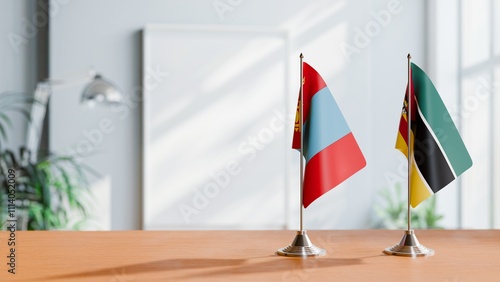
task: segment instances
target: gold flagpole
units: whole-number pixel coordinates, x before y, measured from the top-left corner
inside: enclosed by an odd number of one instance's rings
[[[383,252],[390,255],[405,256],[413,257],[430,256],[434,255],[434,250],[427,248],[421,244],[419,242],[411,227],[411,209],[410,205],[411,201],[411,170],[413,158],[411,137],[412,127],[411,123],[413,95],[412,90],[411,54],[407,54],[408,64],[408,100],[407,123],[407,129],[408,131],[407,136],[408,142],[407,140],[408,178],[408,183],[407,224],[407,229],[399,244],[386,248]]]
[[[304,151],[303,147],[304,142],[303,129],[303,107],[304,103],[303,90],[304,79],[303,70],[303,55],[301,52],[300,57],[300,82],[299,105],[299,119],[300,141],[300,212],[300,228],[295,237],[294,241],[289,245],[283,248],[277,250],[277,254],[283,256],[301,257],[326,255],[326,251],[314,245],[310,240],[305,229],[303,229],[303,204],[304,160]]]

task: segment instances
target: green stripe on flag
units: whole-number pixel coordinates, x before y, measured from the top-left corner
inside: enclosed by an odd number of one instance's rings
[[[416,65],[411,63],[412,73],[412,80],[415,91],[416,98],[423,116],[430,126],[433,131],[451,164],[456,175],[459,175],[472,166],[472,160],[459,134],[457,129],[442,100],[432,82],[425,73]]]

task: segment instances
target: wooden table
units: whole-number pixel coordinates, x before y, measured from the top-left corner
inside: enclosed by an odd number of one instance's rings
[[[383,249],[398,242],[404,233],[399,230],[354,230],[350,231],[308,231],[312,242],[326,249],[328,253],[324,257],[302,259],[276,256],[274,251],[292,242],[296,231],[137,231],[91,232],[36,231],[16,233],[16,275],[7,272],[9,251],[7,242],[10,232],[0,232],[0,281],[106,281],[110,282],[133,281],[176,281],[180,280],[199,281],[428,281],[451,282],[476,281],[500,281],[500,230],[416,230],[420,243],[435,250],[436,254],[432,257],[413,258],[390,256],[382,254]]]

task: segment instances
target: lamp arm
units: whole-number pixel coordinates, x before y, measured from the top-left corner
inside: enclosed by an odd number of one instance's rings
[[[43,124],[46,117],[46,112],[49,99],[53,88],[58,88],[58,89],[76,85],[90,81],[96,76],[96,72],[94,68],[90,68],[86,76],[81,76],[73,77],[66,79],[46,79],[37,83],[34,94],[34,98],[36,102],[32,105],[31,110],[30,122],[29,122],[27,130],[27,135],[26,147],[31,153],[31,161],[35,162],[37,159],[40,146],[41,138],[43,131]]]
[[[40,146],[41,137],[43,129],[43,124],[45,119],[47,106],[49,98],[52,92],[51,89],[51,85],[47,82],[38,82],[34,94],[35,103],[32,104],[31,111],[30,121],[27,130],[27,137],[26,146],[30,153],[31,151],[31,161],[36,162]]]

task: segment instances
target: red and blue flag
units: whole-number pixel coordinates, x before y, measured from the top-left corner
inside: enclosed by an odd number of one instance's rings
[[[304,145],[303,152],[306,162],[304,175],[303,198],[303,204],[306,209],[315,200],[347,179],[366,165],[365,159],[354,137],[328,87],[318,72],[309,65],[303,61],[303,115]],[[299,99],[292,145],[293,149],[300,149],[301,145],[300,137],[299,114],[300,101]]]

